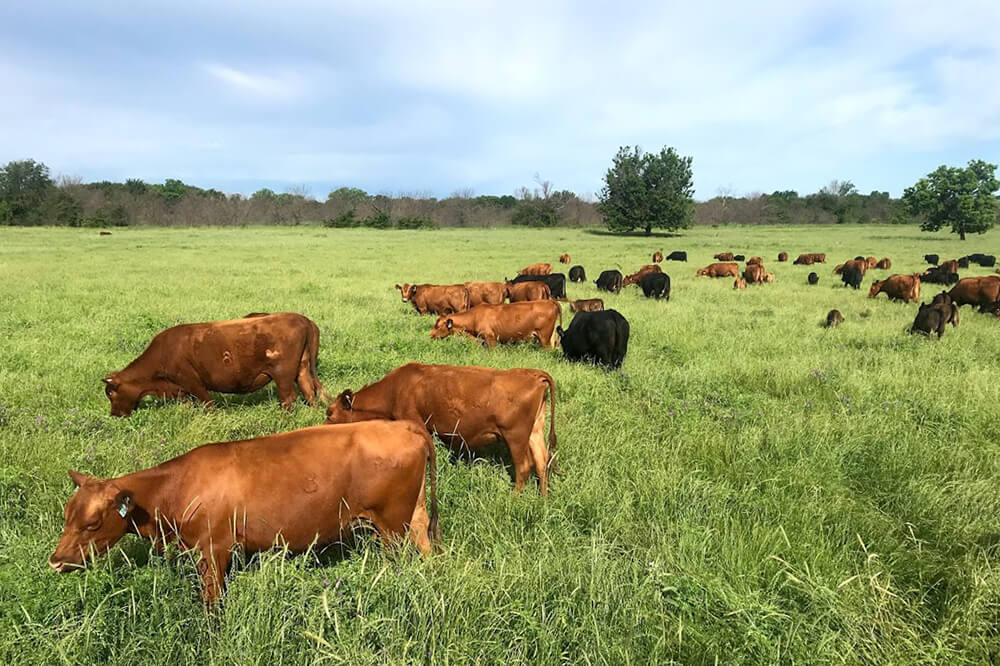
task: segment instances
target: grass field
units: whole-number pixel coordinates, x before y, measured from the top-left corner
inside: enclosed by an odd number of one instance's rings
[[[1000,253],[997,232],[965,242],[895,226],[699,228],[673,238],[623,238],[576,230],[335,231],[316,228],[122,229],[102,238],[93,230],[1,229],[0,245],[0,660],[9,664],[588,663],[987,663],[1000,657],[1000,420],[1000,321],[963,308],[961,325],[937,341],[905,334],[917,307],[866,298],[872,271],[860,292],[844,289],[831,273],[834,264],[859,254],[891,257],[895,272],[916,272],[928,251],[948,258],[974,251]],[[148,544],[129,536],[85,573],[55,575],[46,564],[63,527],[62,507],[74,490],[65,468],[111,477],[150,466],[207,442],[250,437],[321,423],[324,413],[300,403],[290,415],[279,410],[273,387],[252,396],[221,396],[214,411],[189,403],[147,401],[130,419],[111,419],[100,378],[136,358],[156,332],[178,323],[233,318],[252,311],[298,311],[319,323],[322,334],[318,371],[330,394],[373,381],[405,361],[541,368],[556,377],[560,476],[544,501],[533,486],[516,496],[504,467],[494,460],[454,464],[439,456],[443,551],[423,561],[410,549],[386,552],[367,542],[347,556],[267,554],[236,564],[222,608],[204,612],[190,555],[152,555]],[[503,279],[531,261],[554,261],[565,250],[595,279],[602,268],[636,269],[656,250],[687,249],[690,262],[665,264],[674,286],[669,303],[645,301],[634,286],[604,300],[630,320],[632,336],[624,368],[616,374],[565,362],[559,353],[528,344],[489,350],[465,339],[429,340],[432,321],[400,302],[394,283]],[[731,280],[696,279],[693,272],[722,249],[761,255],[777,283],[734,293]],[[779,250],[827,252],[818,287],[805,285],[809,268],[774,262]],[[839,330],[819,326],[834,306],[846,316]],[[570,298],[598,296],[590,283],[568,286]]]

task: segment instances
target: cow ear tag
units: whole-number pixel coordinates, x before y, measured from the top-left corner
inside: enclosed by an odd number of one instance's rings
[[[129,504],[131,500],[126,496],[122,501],[118,508],[118,512],[121,517],[125,519],[128,509]]]

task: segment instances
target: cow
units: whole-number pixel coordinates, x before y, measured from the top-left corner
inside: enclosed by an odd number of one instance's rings
[[[530,281],[537,281],[544,282],[549,288],[553,299],[566,299],[566,278],[565,274],[559,273],[551,273],[553,274],[539,276],[525,275],[520,275],[511,280],[504,280],[508,284],[515,284]]]
[[[845,286],[850,286],[855,289],[859,289],[863,280],[863,272],[857,266],[853,265],[851,266],[845,267],[841,275],[841,279]]]
[[[564,253],[560,255],[559,259],[559,263],[567,264],[571,263],[571,259],[569,254]]]
[[[763,283],[766,278],[766,272],[763,266],[758,264],[748,264],[742,275],[748,284],[754,284]]]
[[[297,553],[350,539],[352,525],[363,520],[372,524],[384,543],[399,542],[407,535],[421,553],[428,554],[440,537],[436,491],[436,456],[432,438],[419,422],[375,421],[361,424],[316,426],[248,440],[205,444],[154,467],[115,478],[98,478],[70,470],[69,474],[77,489],[64,508],[65,529],[48,563],[58,573],[84,568],[89,558],[107,552],[127,533],[135,534],[162,550],[166,543],[176,541],[181,548],[200,550],[199,571],[202,597],[209,604],[220,597],[232,552],[238,548],[247,554],[270,550],[277,544]],[[430,515],[424,502],[430,494]]]
[[[296,384],[309,405],[314,406],[317,395],[324,401],[329,400],[317,374],[316,366],[319,343],[319,330],[315,323],[298,313],[276,313],[226,321],[187,324],[171,327],[157,334],[142,354],[122,370],[109,373],[103,380],[112,416],[125,417],[131,414],[144,396],[151,395],[162,398],[177,398],[190,394],[211,408],[214,403],[209,391],[244,394],[259,390],[273,380],[277,386],[281,407],[290,411],[296,399]]]
[[[462,285],[468,290],[469,300],[469,307],[472,307],[483,304],[502,304],[506,297],[507,284],[500,282],[467,282]]]
[[[607,270],[602,272],[594,283],[598,290],[607,291],[613,293],[618,293],[623,286],[623,275],[619,270]]]
[[[958,307],[951,302],[943,303],[921,304],[910,330],[910,334],[921,333],[929,336],[936,333],[939,339],[943,336],[947,324],[951,323],[956,327],[958,323]]]
[[[875,268],[878,263],[878,259],[873,256],[869,256],[865,258],[867,264],[867,268],[870,270]]]
[[[658,264],[643,265],[637,272],[625,277],[623,281],[623,286],[627,286],[633,284],[638,284],[643,277],[651,273],[660,273],[662,270]]]
[[[861,258],[857,258],[848,261],[835,267],[832,273],[839,274],[843,274],[843,271],[849,267],[855,267],[864,275],[869,268],[868,263],[863,257]]]
[[[816,272],[812,272],[807,276],[807,281],[809,285],[815,285],[819,282],[819,277]]]
[[[959,276],[956,272],[951,272],[939,266],[936,266],[924,272],[921,276],[922,282],[947,285],[954,284],[959,281]]]
[[[680,261],[687,262],[687,255],[686,251],[672,251],[666,258],[667,261]]]
[[[734,281],[733,286],[734,290],[745,290],[747,286],[747,281],[743,277],[739,277]]]
[[[746,262],[747,266],[755,264],[763,265],[762,258],[758,256],[754,256],[747,260]]]
[[[536,301],[547,300],[551,298],[551,291],[545,283],[540,281],[528,281],[524,282],[511,284],[506,285],[506,294],[511,303],[530,301]]]
[[[537,264],[532,264],[518,271],[516,274],[520,276],[525,275],[533,275],[538,276],[547,275],[552,273],[552,265],[548,263],[535,263]]]
[[[547,497],[549,470],[554,471],[556,448],[555,416],[556,402],[554,380],[547,372],[533,369],[500,370],[473,366],[428,365],[408,363],[391,371],[378,381],[355,392],[346,389],[328,407],[326,423],[331,424],[387,419],[420,424],[455,452],[475,451],[501,441],[508,446],[514,469],[515,492],[521,492],[534,469],[539,479],[539,493]],[[548,391],[550,416],[547,447],[544,436],[545,393]]]
[[[108,236],[112,235],[112,232],[104,231],[100,231],[99,234],[101,236]]]
[[[584,267],[579,265],[577,265],[570,268],[569,273],[569,280],[572,282],[586,282],[586,275]]]
[[[774,273],[769,272],[765,274],[764,281],[766,283],[774,283],[775,279],[775,277]]]
[[[739,272],[737,263],[723,262],[718,263],[714,263],[700,269],[696,273],[696,277],[705,276],[714,278],[725,277],[737,277]]]
[[[737,254],[733,256],[733,261],[740,262],[746,261],[745,260],[745,256],[741,254]]]
[[[443,339],[455,333],[463,334],[481,339],[492,349],[499,343],[517,342],[537,339],[545,349],[554,346],[556,341],[555,334],[557,323],[561,323],[561,308],[558,303],[550,300],[514,303],[505,305],[481,305],[462,313],[439,316],[430,333],[431,339]]]
[[[835,327],[839,325],[844,321],[844,317],[842,315],[838,310],[834,309],[829,312],[826,319],[826,327],[829,328]]]
[[[569,301],[570,311],[573,312],[587,311],[594,312],[604,310],[604,304],[602,299],[579,299],[581,300]]]
[[[733,253],[729,252],[724,252],[713,255],[713,258],[721,262],[726,262],[733,261],[734,257]]]
[[[1000,275],[990,275],[986,276],[962,278],[948,293],[950,297],[956,306],[969,305],[977,306],[985,309],[1000,300]]]
[[[961,257],[956,260],[959,268],[967,269],[970,264],[969,258],[967,257]]]
[[[869,298],[876,298],[879,293],[886,293],[890,300],[901,300],[905,303],[918,301],[920,292],[920,273],[911,275],[893,275],[883,280],[874,282],[870,289]]]
[[[662,251],[655,251],[652,255],[652,263],[660,263],[664,260],[664,256]]]
[[[890,270],[892,265],[890,259],[886,257],[878,261],[875,267],[880,270]]]
[[[927,254],[923,256],[925,261],[926,262],[931,265],[938,265],[939,259],[939,255],[935,254]]]
[[[943,271],[949,273],[957,273],[960,267],[960,263],[956,259],[944,261],[939,263],[938,270]]]
[[[800,254],[793,263],[793,265],[810,265],[816,263],[825,263],[826,259],[825,253],[806,253],[804,254]]]
[[[447,314],[465,311],[470,307],[470,294],[464,285],[398,284],[394,287],[401,292],[403,302],[410,302],[418,314]]]
[[[973,253],[968,256],[969,260],[983,267],[994,267],[996,264],[996,257],[993,255],[988,255],[980,253]]]
[[[780,262],[787,262],[788,258],[788,253],[783,251],[777,255],[777,261]]]
[[[643,276],[640,282],[640,286],[645,297],[658,299],[669,300],[670,296],[670,280],[667,274],[660,272],[652,272]]]
[[[568,329],[564,331],[560,325],[556,330],[560,337],[564,355],[567,360],[574,362],[584,362],[603,366],[608,369],[620,369],[626,355],[630,330],[627,320],[619,313],[613,309],[599,312],[580,312],[575,315]]]

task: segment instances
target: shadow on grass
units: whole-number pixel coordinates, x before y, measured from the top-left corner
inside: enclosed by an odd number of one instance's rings
[[[586,229],[583,233],[598,236],[622,237],[633,238],[677,238],[682,237],[682,234],[667,232],[654,232],[647,234],[643,231],[617,232],[613,232],[605,230],[593,229]]]

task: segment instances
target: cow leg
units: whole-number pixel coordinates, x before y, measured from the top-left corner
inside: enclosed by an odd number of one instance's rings
[[[204,386],[198,384],[184,390],[202,402],[206,408],[213,408],[215,407],[213,399]]]
[[[431,553],[431,545],[428,533],[429,523],[429,518],[426,506],[426,470],[425,472],[425,478],[421,485],[420,491],[409,523],[409,536],[416,547],[421,554],[426,555]]]
[[[529,448],[539,480],[539,491],[541,496],[545,497],[548,493],[548,452],[545,441],[544,432],[545,406],[544,397],[540,404],[529,439]]]
[[[310,407],[315,406],[315,400],[317,391],[313,382],[310,362],[308,355],[304,355],[300,363],[299,371],[296,379],[296,383],[305,400]]]
[[[224,579],[230,560],[230,544],[223,544],[213,543],[206,551],[202,548],[202,556],[197,565],[197,570],[201,579],[201,595],[206,604],[210,604],[218,600],[224,589]]]
[[[295,383],[288,374],[278,372],[273,376],[279,396],[281,407],[287,411],[292,411],[296,398]]]
[[[503,439],[507,442],[512,462],[514,466],[515,482],[515,492],[521,493],[530,476],[533,463],[528,444],[529,438],[528,433],[520,429],[512,433],[503,433]]]
[[[487,333],[482,336],[485,342],[489,348],[495,348],[498,344],[498,340],[496,335],[491,333]]]

